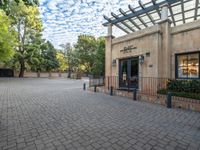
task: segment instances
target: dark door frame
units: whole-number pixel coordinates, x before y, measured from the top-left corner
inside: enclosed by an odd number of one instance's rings
[[[118,76],[119,80],[119,88],[122,89],[126,89],[130,88],[130,89],[134,88],[138,88],[138,82],[137,85],[132,85],[130,84],[131,70],[131,61],[133,60],[137,60],[138,62],[138,66],[137,64],[138,69],[138,73],[136,78],[138,78],[135,80],[138,80],[139,74],[139,56],[132,56],[134,57],[130,57],[119,59],[119,66],[118,64],[119,70],[118,69],[119,78]],[[122,85],[121,82],[121,78],[123,78],[122,75],[122,69],[121,62],[123,61],[127,61],[127,76],[128,80],[127,78],[128,82],[127,85]]]

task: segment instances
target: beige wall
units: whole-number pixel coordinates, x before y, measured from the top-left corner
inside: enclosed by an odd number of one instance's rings
[[[40,71],[39,76],[37,72],[24,72],[24,77],[36,78],[39,77],[43,78],[56,77],[67,77],[67,73],[60,73],[58,72],[54,73],[56,72],[51,73],[51,75],[47,72],[41,72]],[[15,75],[13,76],[18,77],[19,73],[20,72],[15,72]]]
[[[197,21],[179,26],[171,28],[171,39],[172,51],[171,55],[172,59],[172,76],[174,79],[175,75],[175,54],[181,53],[185,53],[190,52],[200,51],[200,20],[197,20]]]
[[[159,34],[157,33],[152,33],[154,34],[144,36],[134,39],[120,43],[114,44],[112,47],[112,60],[115,59],[117,60],[117,65],[112,67],[112,76],[118,76],[119,60],[125,58],[143,55],[145,56],[145,61],[143,65],[139,65],[139,72],[140,76],[152,76],[156,77],[157,75],[157,71],[155,71],[157,67],[157,59],[154,58],[157,57],[158,47]],[[126,53],[120,52],[125,46],[129,46],[129,45],[133,45],[133,46],[138,48],[133,50],[132,49],[131,53]],[[146,53],[149,53],[150,51],[150,57],[148,57],[147,58]],[[148,67],[152,65],[154,66],[150,67]]]
[[[200,51],[200,20],[190,23],[184,24],[180,26],[170,28],[170,24],[168,21],[162,22],[152,27],[141,30],[140,31],[117,38],[112,39],[107,36],[106,57],[106,72],[107,72],[106,76],[118,76],[119,60],[125,58],[143,55],[145,56],[145,60],[144,64],[139,66],[140,73],[138,74],[142,77],[174,77],[175,71],[175,54],[178,53],[197,51]],[[132,45],[137,48],[130,53],[126,53],[120,52],[123,48]],[[112,60],[117,59],[117,65],[112,67]],[[146,53],[150,52],[150,57],[146,57]]]
[[[170,27],[170,20],[164,20],[156,25],[121,37],[115,38],[107,37],[106,44],[106,76],[118,76],[119,70],[119,60],[125,58],[137,56],[144,55],[144,64],[139,65],[139,77],[145,77],[168,78],[175,78],[175,54],[180,53],[189,52],[200,51],[200,20],[174,27]],[[129,53],[124,53],[119,51],[126,47],[131,45],[134,47],[138,48],[133,50]],[[117,60],[116,66],[112,66],[112,60]],[[146,53],[150,53],[150,57],[146,57]]]

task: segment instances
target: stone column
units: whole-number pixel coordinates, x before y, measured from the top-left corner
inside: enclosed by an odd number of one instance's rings
[[[105,47],[106,45],[105,50],[105,79],[106,77],[105,84],[107,88],[108,86],[108,77],[111,77],[112,75],[112,37],[113,39],[112,32],[112,24],[108,25],[108,33],[106,37],[105,38],[106,42],[105,40]]]
[[[108,28],[108,31],[107,36],[112,36],[112,24],[109,24],[107,28]]]
[[[161,20],[167,20],[168,18],[168,7],[169,7],[168,3],[166,3],[162,5],[161,8],[162,8],[161,11]]]
[[[159,23],[161,30],[161,41],[160,39],[161,44],[160,48],[161,48],[158,52],[158,77],[161,78],[171,78],[171,35],[170,30],[171,22],[168,18],[168,4],[164,4],[162,7],[161,21]]]

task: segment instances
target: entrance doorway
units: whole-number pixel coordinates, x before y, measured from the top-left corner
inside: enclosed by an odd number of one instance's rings
[[[138,88],[138,79],[139,61],[139,57],[131,57],[133,58],[123,59],[119,60],[119,88],[123,89],[132,88]]]

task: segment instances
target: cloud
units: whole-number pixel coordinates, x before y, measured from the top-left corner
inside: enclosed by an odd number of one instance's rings
[[[107,28],[102,26],[102,23],[105,22],[103,15],[110,16],[111,11],[118,13],[118,9],[121,8],[127,10],[128,3],[134,5],[134,0],[40,0],[40,8],[41,16],[43,23],[44,30],[43,32],[44,38],[45,38],[53,43],[55,47],[59,48],[59,45],[69,42],[74,44],[77,40],[78,35],[82,34],[86,34],[96,36],[96,37],[101,36],[105,36],[107,32]],[[118,36],[125,34],[120,30],[114,27],[114,34]]]

